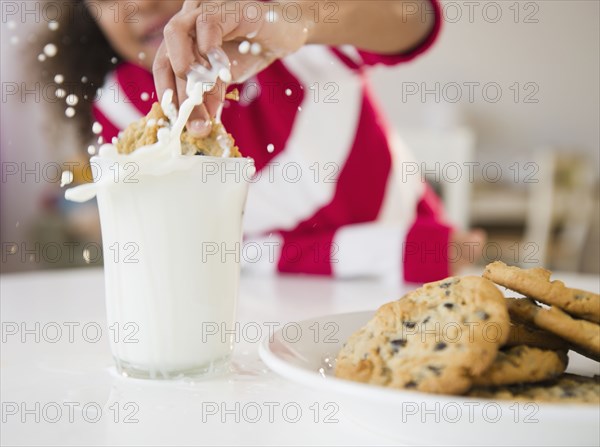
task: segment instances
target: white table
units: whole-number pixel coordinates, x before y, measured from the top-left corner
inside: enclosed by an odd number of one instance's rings
[[[199,381],[147,381],[124,378],[116,375],[110,354],[105,324],[103,274],[101,269],[76,270],[6,275],[0,277],[2,331],[1,374],[2,423],[1,444],[6,445],[238,445],[391,445],[397,443],[360,427],[346,418],[342,407],[328,397],[285,380],[268,371],[258,357],[258,342],[242,341],[236,345],[231,375]],[[368,280],[346,281],[304,277],[242,277],[238,318],[241,324],[255,322],[268,333],[264,322],[286,323],[329,314],[374,309],[383,303],[398,298],[408,287]],[[596,276],[558,274],[554,276],[574,287],[598,291],[600,279]],[[103,331],[100,337],[95,333],[98,327]],[[31,332],[24,335],[23,326]]]

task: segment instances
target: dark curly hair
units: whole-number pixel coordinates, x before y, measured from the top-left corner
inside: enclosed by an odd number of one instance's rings
[[[43,62],[34,61],[43,65],[41,72],[42,82],[47,85],[55,85],[55,89],[64,89],[67,95],[73,93],[80,99],[76,105],[72,106],[75,110],[75,114],[71,119],[65,116],[66,103],[64,98],[60,98],[51,105],[56,111],[56,115],[62,117],[64,123],[68,122],[76,125],[80,142],[87,142],[92,136],[91,127],[93,122],[92,107],[98,89],[103,85],[105,77],[120,61],[119,56],[111,46],[105,37],[88,9],[84,0],[68,0],[60,3],[63,9],[58,21],[58,29],[45,32],[42,40],[45,45],[49,43],[56,45],[58,51],[55,56],[46,58]],[[55,82],[55,74],[61,74],[65,80],[59,85]]]

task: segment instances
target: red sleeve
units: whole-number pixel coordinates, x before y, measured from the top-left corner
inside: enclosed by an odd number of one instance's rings
[[[111,143],[113,137],[118,137],[120,129],[113,124],[99,109],[99,108],[93,105],[92,113],[95,120],[102,126],[102,130],[101,135],[105,143]]]
[[[369,253],[376,249],[378,258],[391,254],[401,259],[404,281],[419,283],[435,281],[450,276],[450,266],[448,253],[452,227],[444,221],[442,204],[429,185],[425,185],[425,191],[417,206],[415,219],[407,233],[402,246],[398,245],[398,250],[389,250],[377,243],[375,233],[373,243],[366,243],[363,236],[356,239],[356,244],[365,243],[364,257],[369,257]],[[279,273],[298,273],[329,276],[337,275],[332,265],[332,254],[340,250],[342,254],[348,254],[344,246],[340,247],[334,242],[336,233],[340,228],[315,232],[280,232],[283,239],[282,248],[276,265]],[[374,272],[359,261],[367,276]],[[355,248],[352,252],[357,253]]]
[[[420,43],[415,47],[409,51],[397,54],[386,55],[382,54],[369,52],[358,49],[357,50],[362,59],[363,64],[369,66],[381,64],[390,66],[410,61],[428,50],[436,40],[439,35],[442,26],[443,16],[439,0],[429,0],[433,6],[434,24],[428,36]],[[338,51],[333,51],[347,63],[349,62],[345,56]],[[414,14],[427,14],[427,12],[419,10]]]
[[[443,211],[441,202],[428,184],[424,194],[417,206],[417,214],[414,222],[406,236],[403,257],[404,281],[421,283],[439,280],[450,276],[448,252],[452,227],[443,221]]]
[[[283,242],[277,269],[281,273],[300,273],[327,276],[332,276],[331,256],[331,252],[335,230],[330,231],[299,233],[292,232],[286,233],[282,233],[283,238]]]
[[[112,113],[118,113],[120,109],[124,105],[130,105],[139,112],[140,117],[148,114],[152,105],[156,100],[156,93],[152,73],[141,67],[131,63],[125,62],[118,65],[114,71],[114,76],[111,81],[106,80],[102,90],[110,90],[106,94],[114,97],[113,101],[120,104],[116,109],[111,108],[109,112],[104,112],[102,108],[96,102],[93,106],[92,112],[94,119],[102,125],[102,131],[101,135],[106,143],[110,143],[113,137],[117,137],[120,130],[121,130],[115,121],[119,122]],[[149,96],[145,99],[141,96],[145,93]],[[108,85],[109,81],[114,84]]]

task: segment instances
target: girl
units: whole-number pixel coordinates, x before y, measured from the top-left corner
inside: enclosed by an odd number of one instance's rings
[[[90,128],[92,119],[100,123],[104,140],[111,141],[126,125],[146,114],[165,89],[173,88],[177,104],[185,99],[185,75],[193,63],[205,63],[203,56],[212,48],[221,46],[232,62],[233,81],[240,92],[240,102],[224,101],[225,86],[218,84],[192,116],[187,130],[200,136],[208,132],[210,119],[222,107],[222,121],[244,154],[253,158],[260,175],[249,192],[245,220],[245,241],[260,251],[245,264],[251,270],[328,275],[342,278],[360,276],[389,276],[415,282],[439,280],[476,258],[484,239],[480,232],[458,234],[444,220],[440,204],[433,191],[416,176],[402,178],[402,163],[413,161],[377,110],[366,77],[366,69],[374,64],[394,65],[412,60],[431,46],[440,31],[441,15],[437,0],[310,2],[223,2],[145,0],[122,2],[75,2],[82,19],[60,24],[57,40],[61,49],[53,61],[71,81],[83,80],[81,97],[76,115],[83,129]]]

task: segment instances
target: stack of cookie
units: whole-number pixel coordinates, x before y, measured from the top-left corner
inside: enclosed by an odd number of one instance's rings
[[[428,284],[396,301],[382,306],[368,324],[351,336],[338,355],[336,363],[336,376],[361,382],[428,392],[488,397],[554,400],[568,392],[572,401],[600,402],[600,382],[596,379],[563,374],[568,364],[567,352],[570,347],[587,354],[597,353],[600,347],[598,342],[594,345],[573,334],[568,339],[562,330],[552,330],[546,325],[538,324],[534,317],[526,318],[518,316],[519,300],[507,299],[491,281],[498,282],[498,274],[490,278],[490,268],[500,264],[493,264],[486,269],[485,277],[454,277]],[[593,305],[594,295],[576,290],[575,295],[584,296],[587,303]],[[545,311],[531,300],[536,312]],[[585,315],[592,313],[587,305]]]
[[[508,309],[512,319],[534,330],[548,331],[543,338],[551,338],[548,333],[553,334],[563,340],[571,349],[600,362],[600,295],[566,287],[564,283],[558,280],[550,281],[551,272],[543,268],[523,269],[507,265],[501,262],[495,262],[487,266],[483,276],[500,285],[524,295],[526,299],[507,298]],[[550,307],[539,306],[534,300],[541,302]]]
[[[541,268],[523,269],[498,262],[490,263],[486,268],[483,276],[497,284],[524,295],[522,298],[507,298],[506,302],[511,319],[511,332],[507,344],[520,344],[554,351],[562,355],[571,349],[596,361],[600,361],[600,295],[566,287],[562,281],[550,281],[551,272]],[[504,387],[476,388],[470,392],[470,396],[569,402],[598,402],[600,398],[600,377],[589,378],[568,374],[564,374],[552,380],[548,376],[543,384],[512,384]]]

